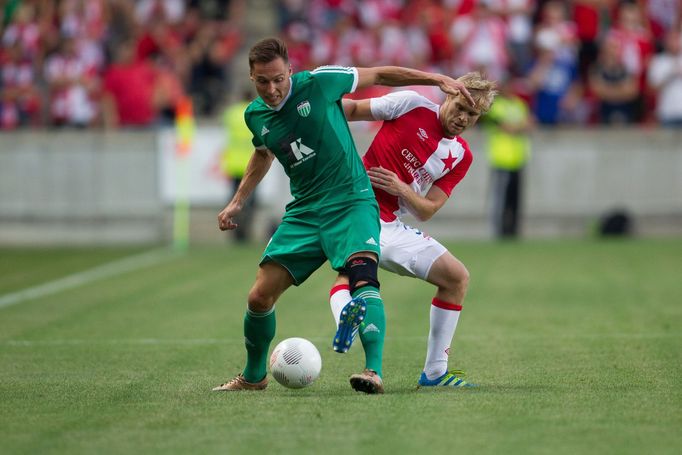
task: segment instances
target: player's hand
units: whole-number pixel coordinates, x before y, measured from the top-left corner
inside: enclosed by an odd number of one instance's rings
[[[373,187],[380,189],[392,195],[399,196],[403,195],[405,190],[410,188],[406,183],[401,181],[397,175],[393,171],[380,167],[372,167],[367,172]]]
[[[232,230],[238,227],[238,224],[233,221],[234,216],[241,210],[233,204],[230,203],[219,213],[218,218],[218,226],[221,231]]]
[[[443,76],[443,80],[439,83],[439,87],[444,93],[455,96],[458,94],[462,94],[471,106],[475,106],[475,102],[470,93],[463,83],[447,76]]]

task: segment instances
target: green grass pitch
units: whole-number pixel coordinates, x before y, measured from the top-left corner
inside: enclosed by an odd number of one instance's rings
[[[473,277],[451,353],[451,366],[467,370],[467,378],[480,386],[471,390],[415,390],[424,360],[431,286],[383,272],[380,276],[388,323],[384,360],[386,395],[368,396],[352,391],[347,376],[362,369],[363,359],[359,345],[343,356],[330,348],[334,328],[327,298],[333,275],[326,264],[305,285],[288,291],[277,305],[278,331],[272,346],[286,337],[299,336],[313,340],[323,356],[322,377],[308,389],[288,390],[273,381],[264,393],[211,393],[210,388],[240,372],[244,362],[242,323],[246,294],[254,278],[261,247],[197,247],[182,255],[169,255],[138,269],[113,273],[91,273],[140,253],[142,249],[0,249],[0,454],[144,453],[249,454],[265,453],[422,454],[682,454],[682,240],[676,239],[612,241],[529,241],[513,243],[454,242],[447,245],[468,267]]]

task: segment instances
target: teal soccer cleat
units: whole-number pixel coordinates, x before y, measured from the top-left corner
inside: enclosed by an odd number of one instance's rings
[[[360,298],[353,298],[349,303],[345,305],[341,312],[339,324],[333,342],[333,350],[339,353],[344,353],[349,350],[358,332],[359,326],[365,317],[366,311],[366,303],[364,299]]]
[[[448,387],[452,388],[475,387],[475,384],[469,383],[460,377],[464,375],[464,372],[458,370],[454,370],[451,372],[447,372],[438,378],[433,380],[429,380],[423,371],[418,382],[418,388],[423,387]]]

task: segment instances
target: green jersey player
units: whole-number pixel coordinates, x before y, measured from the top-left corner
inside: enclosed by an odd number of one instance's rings
[[[334,269],[348,275],[352,299],[344,308],[333,345],[338,352],[346,352],[360,321],[373,330],[363,330],[360,339],[365,352],[365,367],[362,372],[351,376],[351,386],[356,390],[368,393],[383,393],[382,360],[385,320],[377,276],[380,231],[378,207],[362,162],[358,155],[344,115],[341,98],[356,89],[377,84],[391,86],[416,85],[438,85],[445,93],[470,95],[461,83],[449,77],[400,67],[350,68],[328,66],[292,74],[285,43],[274,37],[257,42],[249,53],[250,76],[259,96],[245,111],[245,120],[253,135],[254,152],[241,183],[233,198],[218,215],[219,227],[223,231],[236,228],[234,218],[276,157],[289,177],[293,201],[288,204],[282,221],[263,253],[255,281],[248,295],[248,305],[244,319],[244,331],[247,359],[243,372],[213,391],[262,390],[267,386],[266,365],[269,347],[275,333],[275,301],[290,285],[300,285],[328,259]]]

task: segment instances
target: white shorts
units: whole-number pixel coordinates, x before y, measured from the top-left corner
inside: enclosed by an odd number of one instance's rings
[[[447,249],[436,240],[419,230],[406,225],[401,220],[397,219],[388,223],[381,221],[381,230],[380,239],[381,255],[379,265],[382,269],[404,276],[409,276],[426,280],[432,265]]]

